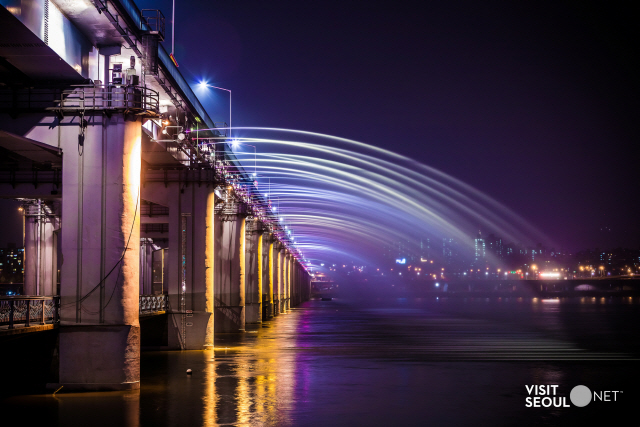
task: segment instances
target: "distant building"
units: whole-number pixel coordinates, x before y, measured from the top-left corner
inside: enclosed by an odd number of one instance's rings
[[[15,248],[15,244],[10,244],[8,248],[0,248],[0,283],[22,283],[24,275],[24,248]]]
[[[459,264],[459,249],[457,243],[453,238],[448,238],[446,237],[442,239],[442,251],[443,261],[444,265],[451,266],[455,264]]]
[[[485,240],[486,251],[493,257],[495,261],[502,261],[504,258],[504,252],[503,254],[504,249],[502,239],[498,237],[493,234],[489,234]]]
[[[396,264],[396,260],[404,260],[403,264],[411,264],[418,261],[420,256],[418,253],[419,251],[417,245],[407,240],[400,240],[384,246],[384,251],[383,255],[386,263],[389,266]]]
[[[431,239],[427,237],[428,238],[422,238],[420,241],[420,253],[421,259],[428,259],[426,260],[432,259],[431,243]]]
[[[477,236],[475,240],[475,265],[479,265],[484,263],[486,259],[486,244],[485,240],[482,236],[481,231],[479,231]]]

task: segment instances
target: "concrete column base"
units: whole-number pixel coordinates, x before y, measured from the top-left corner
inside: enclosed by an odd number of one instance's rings
[[[140,327],[128,325],[66,325],[62,324],[60,328],[59,341],[60,356],[59,377],[59,385],[65,386],[65,390],[98,391],[131,390],[140,388]]]
[[[245,329],[245,306],[216,306],[214,310],[214,333],[226,333],[243,332]]]
[[[265,321],[273,318],[273,305],[270,303],[263,303],[263,321]]]
[[[206,347],[206,331],[212,314],[207,312],[195,312],[191,313],[170,313],[168,319],[168,346],[170,349],[201,350]]]
[[[273,305],[273,315],[274,317],[280,314],[280,304],[279,300],[275,299],[274,298]]]
[[[246,312],[246,324],[257,324],[262,323],[262,303],[249,303],[251,304],[246,304],[245,308]]]

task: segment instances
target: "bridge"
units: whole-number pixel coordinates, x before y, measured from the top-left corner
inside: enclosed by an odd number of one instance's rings
[[[255,189],[252,179],[230,149],[229,126],[215,126],[162,44],[165,22],[160,10],[139,10],[132,0],[0,0],[0,197],[21,200],[24,211],[25,261],[24,295],[38,301],[47,296],[48,311],[59,317],[59,384],[70,390],[119,390],[140,388],[140,313],[166,312],[167,349],[201,349],[213,346],[215,333],[242,332],[247,324],[259,324],[310,298],[310,274],[267,200]],[[31,307],[39,307],[43,324],[45,304],[3,300],[0,308],[13,316],[24,305],[27,323]]]

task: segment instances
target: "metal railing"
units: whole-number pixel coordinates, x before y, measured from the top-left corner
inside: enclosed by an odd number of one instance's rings
[[[126,85],[119,86],[99,84],[92,85],[74,85],[69,89],[63,90],[60,98],[55,101],[58,106],[46,108],[49,110],[59,111],[96,110],[127,110],[140,113],[151,113],[155,115],[159,112],[159,95],[157,91],[142,86]]]
[[[60,296],[0,296],[0,324],[4,325],[8,324],[10,329],[14,329],[16,323],[23,324],[27,327],[31,326],[32,322],[41,325],[48,323],[59,323],[59,310]]]
[[[164,40],[165,34],[165,18],[162,12],[158,9],[141,9],[140,12],[141,21],[140,24],[140,29],[144,31],[145,30],[158,34],[161,40]],[[146,27],[142,24],[146,24]]]
[[[156,295],[140,295],[139,300],[139,309],[140,314],[148,314],[166,311],[168,307],[168,295],[164,294],[160,294]]]

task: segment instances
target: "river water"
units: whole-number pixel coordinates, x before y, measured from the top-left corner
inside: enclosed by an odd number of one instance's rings
[[[2,401],[0,410],[21,415],[28,424],[72,426],[174,426],[261,425],[296,426],[432,426],[593,425],[596,421],[610,425],[640,425],[637,403],[640,399],[640,298],[570,298],[559,300],[542,300],[534,298],[434,298],[361,301],[310,301],[242,335],[217,335],[215,350],[176,352],[143,352],[141,391],[125,392],[20,396]],[[550,385],[552,401],[539,396],[540,402],[555,402],[563,407],[527,407],[528,388],[535,385]],[[570,392],[577,384],[586,386],[598,396],[583,408],[571,404]]]

